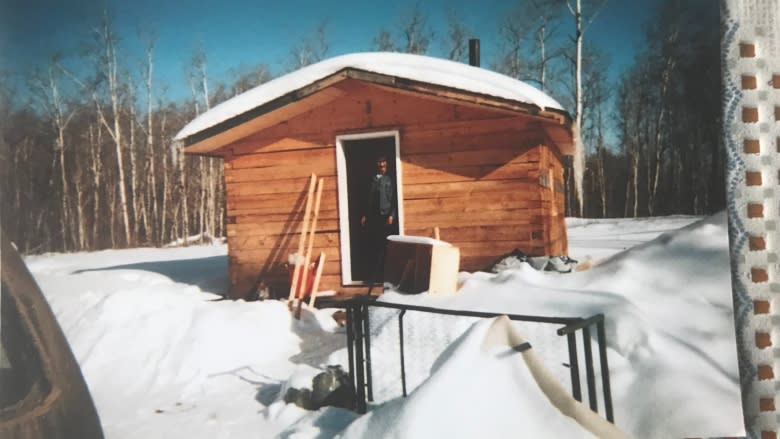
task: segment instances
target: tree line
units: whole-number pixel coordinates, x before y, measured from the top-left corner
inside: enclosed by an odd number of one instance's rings
[[[224,184],[220,159],[186,156],[171,139],[187,122],[214,105],[271,79],[274,75],[266,62],[234,72],[229,79],[218,80],[209,76],[207,55],[200,45],[191,51],[184,80],[189,86],[190,98],[177,101],[167,99],[155,77],[155,36],[148,32],[139,36],[145,47],[143,66],[129,66],[110,14],[105,13],[78,61],[86,67],[74,72],[59,56],[27,75],[26,90],[19,90],[0,79],[0,221],[3,231],[26,253],[87,250],[204,241],[224,236]],[[573,116],[579,154],[567,163],[567,215],[604,217],[710,213],[725,207],[724,157],[720,133],[720,64],[718,17],[712,23],[701,19],[702,8],[667,0],[646,27],[647,40],[631,67],[615,83],[607,76],[608,55],[588,39],[588,27],[597,20],[605,0],[524,0],[505,13],[495,26],[498,42],[486,67],[531,83],[555,97]],[[469,38],[476,37],[457,10],[448,11],[446,30],[433,29],[419,4],[379,29],[367,43],[367,49],[438,55],[466,63]],[[284,72],[323,60],[329,53],[327,22],[323,21],[312,32],[302,35],[290,48]]]
[[[615,85],[605,81],[599,65],[603,65],[605,55],[593,49],[584,67],[584,85],[583,138],[588,150],[584,182],[584,215],[591,217],[630,217],[681,214],[703,215],[720,211],[726,207],[725,147],[723,143],[720,92],[721,87],[719,10],[700,3],[666,1],[662,3],[656,16],[645,25],[646,42],[637,55],[634,62],[621,76]],[[606,127],[612,127],[617,143],[611,144],[606,140]],[[574,206],[567,206],[568,211],[574,211]]]

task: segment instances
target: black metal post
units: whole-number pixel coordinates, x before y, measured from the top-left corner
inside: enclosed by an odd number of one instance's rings
[[[371,353],[371,332],[369,317],[369,307],[365,305],[362,307],[364,315],[363,316],[364,330],[365,350],[366,370],[367,392],[368,401],[373,401],[372,380]]]
[[[590,326],[604,320],[604,314],[597,314],[586,319],[578,318],[573,318],[567,319],[566,326],[557,330],[557,335],[565,335]]]
[[[358,413],[366,413],[365,379],[364,364],[364,358],[363,347],[364,343],[363,336],[363,320],[362,322],[363,306],[359,303],[353,312],[354,320],[355,339],[356,367],[356,385],[357,409]]]
[[[584,349],[586,372],[587,385],[588,389],[589,406],[593,411],[598,412],[597,396],[595,386],[595,375],[591,343],[590,331],[589,327],[584,327],[582,330]]]
[[[576,336],[574,333],[568,333],[567,336],[569,353],[572,390],[573,397],[578,401],[582,401],[581,391],[580,387],[579,368],[577,355]]]
[[[611,397],[611,388],[609,370],[606,346],[605,324],[603,320],[597,323],[597,336],[599,345],[600,363],[605,410],[606,419],[614,424],[614,416]]]
[[[407,396],[406,381],[405,368],[404,347],[403,324],[403,318],[405,314],[406,310],[402,309],[399,314],[399,337],[400,353],[401,371],[402,393],[405,398]]]
[[[354,340],[353,325],[354,318],[353,315],[353,308],[350,304],[346,309],[346,333],[347,337],[348,359],[348,370],[350,379],[354,388],[357,388],[355,372]]]
[[[387,302],[378,302],[365,297],[360,297],[361,303],[365,303],[368,306],[397,309],[409,311],[417,311],[436,314],[469,317],[491,318],[506,315],[510,320],[519,321],[544,323],[563,324],[568,326],[558,329],[558,335],[565,335],[573,325],[577,325],[583,322],[588,322],[595,317],[585,320],[580,318],[564,317],[552,317],[501,313],[448,309]]]

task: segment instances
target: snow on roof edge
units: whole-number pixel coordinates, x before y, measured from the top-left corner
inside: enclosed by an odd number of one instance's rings
[[[381,52],[365,52],[338,56],[310,65],[267,82],[223,102],[192,120],[177,133],[173,140],[182,140],[249,111],[271,101],[345,69],[350,68],[434,84],[534,105],[542,109],[565,111],[557,101],[545,93],[526,83],[492,71],[458,62],[421,55]]]

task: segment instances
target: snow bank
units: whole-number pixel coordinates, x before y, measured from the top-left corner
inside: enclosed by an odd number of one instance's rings
[[[636,218],[632,219],[618,218],[608,219],[566,218],[569,255],[580,262],[591,260],[598,262],[616,253],[653,239],[661,234],[679,229],[701,219],[701,217],[678,215],[671,216]]]
[[[287,379],[298,363],[316,359],[315,352],[300,358],[304,338],[316,332],[321,344],[343,346],[343,334],[334,334],[336,323],[324,312],[305,311],[301,321],[294,321],[284,302],[251,302],[220,300],[225,288],[203,291],[224,281],[226,248],[222,246],[194,246],[186,249],[142,249],[28,257],[26,261],[51,305],[79,362],[99,412],[107,437],[212,437],[228,433],[228,437],[272,436],[286,426],[261,419],[257,413],[278,394],[280,383]],[[171,425],[181,424],[172,432]]]
[[[599,313],[605,313],[616,425],[634,436],[644,438],[737,436],[743,434],[742,415],[732,303],[726,216],[722,213],[619,254],[588,271],[564,275],[537,271],[528,266],[494,275],[485,273],[462,273],[463,286],[458,294],[450,296],[385,294],[383,300],[444,308],[552,316],[586,317]],[[428,357],[434,345],[445,347],[463,332],[463,324],[439,324],[429,318],[429,327],[424,330],[425,343],[417,344],[414,338],[407,338],[405,347],[407,359]],[[558,360],[564,351],[551,339],[528,334],[528,338],[541,354],[546,349],[559,352],[547,364],[559,378],[566,378]],[[396,321],[388,318],[386,328],[379,328],[377,332],[392,331]],[[469,364],[463,364],[465,370],[474,370]]]
[[[339,56],[308,66],[265,83],[218,105],[190,122],[177,133],[174,140],[180,140],[211,127],[315,82],[346,68],[351,68],[439,85],[535,105],[542,109],[551,109],[562,110],[562,106],[550,96],[528,84],[498,73],[454,61],[413,54],[373,52],[351,54]]]
[[[369,428],[388,437],[404,437],[410,431],[438,432],[441,427],[457,438],[476,429],[476,419],[486,419],[476,437],[515,437],[524,428],[535,437],[580,437],[588,435],[544,401],[524,368],[478,349],[487,332],[484,321],[409,312],[404,319],[409,397],[401,400],[396,315],[391,309],[371,312],[375,404],[369,414],[360,417],[344,409],[328,408],[311,413],[279,401],[283,386],[304,379],[326,364],[346,364],[345,335],[325,311],[304,310],[302,321],[293,320],[284,305],[276,302],[221,301],[227,286],[225,245],[173,249],[138,249],[27,257],[27,263],[52,306],[83,369],[108,438],[317,437],[358,437]],[[579,317],[605,313],[616,426],[637,438],[741,436],[744,432],[738,379],[725,213],[688,226],[621,253],[614,253],[629,240],[640,241],[695,220],[689,217],[631,220],[575,221],[570,230],[576,252],[588,253],[591,246],[615,254],[587,271],[563,275],[537,271],[526,265],[497,274],[461,273],[462,287],[458,294],[446,296],[386,294],[382,299],[437,307],[510,313]],[[537,355],[557,381],[569,389],[566,348],[554,331],[560,325],[513,324],[532,344]],[[547,419],[545,430],[534,430],[538,419]]]

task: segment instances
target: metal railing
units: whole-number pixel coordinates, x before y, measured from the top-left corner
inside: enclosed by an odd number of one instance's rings
[[[537,316],[448,309],[376,301],[374,296],[359,296],[346,300],[322,300],[317,307],[324,308],[346,308],[346,330],[349,365],[349,375],[355,388],[357,400],[355,410],[360,413],[365,413],[367,409],[367,401],[373,401],[373,391],[371,367],[371,339],[369,317],[369,307],[396,309],[400,311],[398,315],[400,356],[400,372],[403,397],[407,397],[406,368],[406,361],[404,353],[404,317],[407,311],[412,311],[465,317],[490,318],[506,315],[510,320],[517,321],[566,325],[557,330],[557,335],[567,337],[570,372],[573,398],[582,402],[582,396],[576,338],[576,332],[581,330],[585,360],[586,381],[589,407],[598,414],[598,404],[595,371],[591,341],[591,326],[596,326],[605,415],[608,421],[614,423],[610,381],[606,347],[604,314],[597,314],[588,318],[558,317]]]

